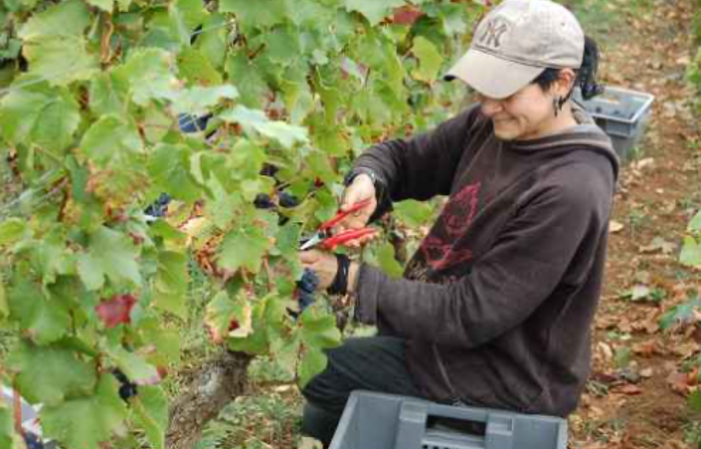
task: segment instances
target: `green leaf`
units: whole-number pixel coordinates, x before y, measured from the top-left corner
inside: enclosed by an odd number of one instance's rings
[[[29,69],[28,73],[43,77],[52,85],[66,85],[74,81],[89,79],[98,68],[98,60],[95,55],[88,53],[85,40],[81,37],[68,37],[61,39],[48,38],[27,42],[22,53],[29,62]]]
[[[8,317],[10,313],[9,305],[7,299],[5,288],[3,283],[0,278],[0,322],[4,321]]]
[[[299,384],[300,388],[304,388],[311,379],[325,370],[328,362],[327,358],[323,352],[317,349],[307,349],[304,353],[299,364],[298,371]]]
[[[165,438],[168,422],[168,400],[161,387],[153,386],[144,386],[139,388],[139,394],[131,401],[131,407],[137,422],[144,428],[147,437],[152,446],[156,449],[165,449]]]
[[[50,7],[43,12],[33,15],[20,30],[18,34],[20,38],[26,41],[32,41],[46,37],[56,38],[65,37],[75,37],[83,34],[84,30],[91,24],[90,12],[83,2],[79,0],[69,0],[57,4]]]
[[[79,105],[67,91],[62,89],[51,89],[39,87],[32,89],[14,89],[0,101],[0,129],[2,133],[10,142],[23,144],[32,143],[49,150],[59,152],[67,148],[73,141],[73,137],[78,128],[80,121]],[[21,85],[24,79],[17,83]]]
[[[271,246],[270,240],[261,227],[245,226],[227,233],[221,245],[218,261],[222,268],[233,271],[235,271],[242,267],[254,273],[259,271],[263,257]]]
[[[412,50],[413,53],[420,63],[419,68],[413,72],[413,76],[417,79],[428,83],[432,83],[438,79],[438,74],[441,68],[443,61],[443,57],[431,41],[423,37],[419,36],[414,39]]]
[[[698,211],[698,212],[691,221],[688,226],[688,231],[691,232],[701,232],[701,210]]]
[[[691,236],[685,237],[684,242],[680,256],[680,263],[688,266],[695,267],[701,267],[701,243],[697,241]]]
[[[14,416],[12,410],[8,407],[6,403],[0,400],[0,449],[12,449],[21,447],[15,437],[16,434],[14,430]]]
[[[207,86],[218,85],[222,83],[222,76],[218,70],[212,65],[207,57],[196,49],[191,48],[187,48],[178,55],[177,61],[180,75],[190,83]]]
[[[196,86],[182,91],[177,96],[173,104],[176,113],[185,113],[197,115],[203,115],[207,113],[223,99],[234,99],[238,97],[238,91],[233,85],[222,85],[221,86],[207,87]]]
[[[112,76],[108,73],[102,72],[93,78],[90,84],[89,97],[89,103],[91,111],[98,117],[109,114],[120,115],[124,110],[124,101],[120,89],[113,81]]]
[[[74,449],[99,449],[99,443],[108,440],[112,433],[122,428],[123,423],[127,416],[127,410],[125,404],[118,395],[118,383],[111,374],[104,374],[99,381],[98,387],[94,395],[76,398],[54,406],[47,407],[42,410],[42,427],[48,437],[57,439],[67,447]]]
[[[308,134],[306,128],[288,124],[280,121],[270,121],[262,111],[249,109],[241,104],[231,110],[219,116],[224,120],[239,123],[247,132],[254,131],[259,134],[268,138],[275,140],[281,144],[286,148],[290,149],[297,143],[308,143]]]
[[[127,283],[132,286],[140,285],[141,277],[139,270],[139,265],[137,261],[138,251],[134,248],[132,240],[120,233],[103,226],[90,236],[87,252],[78,255],[78,271],[82,281],[88,290],[97,290],[103,287],[106,278],[117,285]]]
[[[186,302],[187,294],[187,289],[189,281],[188,257],[184,254],[168,251],[164,251],[159,254],[158,265],[158,271],[154,283],[154,307],[174,314],[182,319],[187,319],[187,306]]]
[[[690,408],[698,413],[701,413],[701,391],[697,390],[694,390],[689,396],[688,401]]]
[[[226,12],[236,14],[238,21],[246,30],[257,29],[264,27],[269,27],[281,23],[285,20],[286,14],[283,0],[257,0],[253,2],[246,0],[221,0],[219,8],[220,12]]]
[[[254,65],[250,63],[245,52],[230,53],[226,61],[225,66],[230,82],[238,86],[245,86],[245,88],[239,92],[241,96],[241,102],[248,107],[262,107],[269,89],[268,85]]]
[[[27,225],[26,220],[15,218],[9,218],[0,223],[0,246],[3,246],[15,243],[30,236],[31,232]]]
[[[115,164],[122,164],[129,158],[143,152],[144,148],[141,138],[134,124],[126,122],[120,117],[113,115],[107,115],[102,117],[91,126],[83,137],[79,150],[84,154],[94,163],[103,168],[107,168]]]
[[[426,202],[421,202],[414,200],[407,200],[399,202],[393,203],[394,215],[408,226],[413,228],[427,225],[433,216],[434,212],[432,206]]]
[[[133,101],[140,106],[145,106],[152,100],[171,99],[175,96],[178,82],[171,70],[172,56],[164,50],[155,48],[139,48],[131,53],[125,64],[114,69],[113,76],[119,82],[128,85]]]
[[[400,7],[406,4],[406,0],[344,0],[346,10],[350,12],[358,12],[364,16],[369,21],[371,25],[377,25],[392,12],[394,8]]]
[[[46,347],[33,345],[23,341],[18,348],[10,354],[8,362],[10,368],[18,373],[17,382],[23,397],[32,403],[41,403],[48,405],[60,403],[70,396],[90,393],[96,385],[96,372],[94,367],[76,357],[74,352],[62,347],[54,346]]]
[[[336,319],[334,315],[323,315],[319,316],[316,311],[307,308],[301,317],[301,337],[307,347],[319,350],[335,347],[340,344],[342,336],[337,326]]]
[[[183,145],[160,144],[154,149],[148,165],[149,173],[154,181],[161,187],[162,191],[168,192],[173,197],[190,203],[200,199],[202,192],[191,172],[190,160],[191,152],[189,148]]]
[[[693,297],[686,302],[673,307],[660,318],[660,325],[661,329],[665,330],[669,329],[676,324],[686,324],[698,322],[698,313],[701,309],[701,299],[698,297]]]
[[[86,0],[88,4],[89,4],[98,8],[106,12],[110,13],[113,11],[114,5],[114,0]]]
[[[53,298],[47,298],[39,285],[28,281],[24,281],[9,289],[7,297],[12,317],[20,322],[21,329],[35,342],[44,345],[58,340],[66,335],[70,328],[71,320],[69,312],[61,302]]]
[[[227,54],[227,37],[228,31],[226,27],[227,22],[226,17],[222,14],[216,13],[211,15],[203,25],[203,29],[207,31],[197,35],[197,39],[195,45],[199,52],[208,59],[210,64],[217,70],[221,70]]]
[[[180,38],[182,44],[186,45],[190,44],[191,35],[194,30],[206,20],[208,14],[204,7],[202,0],[176,0],[170,4],[169,9],[170,18],[176,33]]]
[[[379,246],[377,257],[379,264],[384,273],[393,278],[401,278],[404,270],[400,263],[396,260],[394,248],[391,243],[385,242]]]
[[[138,354],[126,350],[121,347],[112,347],[107,349],[107,354],[112,358],[116,365],[126,376],[130,381],[138,385],[152,385],[160,381],[160,376],[156,368],[147,362]]]

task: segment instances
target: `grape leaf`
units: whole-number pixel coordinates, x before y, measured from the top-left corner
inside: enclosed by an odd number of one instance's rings
[[[14,425],[13,412],[4,401],[0,399],[0,449],[12,449],[21,447],[18,441],[15,440],[15,435],[17,435],[14,430]]]
[[[405,0],[345,0],[345,6],[348,12],[358,12],[368,19],[371,25],[377,25],[392,12],[394,8],[404,6],[406,2]]]
[[[378,261],[383,272],[393,278],[401,278],[404,270],[400,263],[396,260],[394,248],[390,242],[386,242],[381,244],[378,250]]]
[[[258,273],[263,257],[271,245],[270,239],[265,234],[261,227],[245,226],[229,232],[225,237],[221,245],[218,261],[223,269],[235,271],[242,267],[252,272]]]
[[[169,13],[174,30],[184,45],[189,45],[192,32],[207,19],[207,12],[204,8],[202,0],[174,0],[169,7]]]
[[[156,368],[147,362],[140,356],[133,352],[128,351],[120,346],[107,348],[108,355],[112,358],[116,365],[130,381],[138,385],[153,385],[161,381],[160,376]]]
[[[297,143],[304,143],[308,142],[308,134],[306,128],[288,124],[280,121],[270,121],[262,111],[250,109],[239,104],[235,108],[220,115],[223,120],[239,123],[247,132],[254,131],[266,137],[276,140],[286,148],[290,149]]]
[[[99,8],[104,11],[110,13],[113,11],[114,5],[114,0],[86,0],[88,4],[89,4],[98,8]]]
[[[95,308],[96,313],[107,329],[110,329],[120,324],[126,324],[131,323],[131,311],[136,303],[136,299],[133,295],[127,294],[116,295],[105,301],[100,302]]]
[[[328,362],[326,355],[320,350],[311,348],[307,348],[304,352],[298,366],[298,383],[300,388],[304,388],[311,379],[325,370]]]
[[[286,14],[283,0],[257,0],[253,2],[246,0],[221,0],[219,8],[220,12],[227,12],[236,14],[238,21],[245,30],[264,27],[269,27],[281,23],[285,20]]]
[[[115,80],[129,86],[133,101],[140,106],[146,106],[151,100],[166,99],[172,99],[176,93],[178,81],[171,71],[172,58],[170,54],[164,50],[153,48],[140,48],[131,53],[125,64],[114,69],[113,74]]]
[[[107,115],[102,117],[91,126],[84,135],[79,150],[88,157],[94,163],[101,167],[106,168],[115,163],[123,163],[129,157],[143,152],[144,148],[141,138],[135,126],[131,123],[126,122],[120,117],[113,115]]]
[[[177,113],[185,113],[197,115],[203,115],[208,112],[223,99],[234,99],[238,97],[238,91],[233,85],[220,85],[222,86],[205,87],[197,86],[184,90],[177,95],[172,106]]]
[[[89,98],[89,103],[91,111],[99,117],[110,114],[120,115],[124,107],[124,102],[122,97],[122,93],[119,88],[113,81],[112,76],[108,73],[103,72],[94,77],[90,83]]]
[[[337,327],[336,320],[333,315],[320,315],[311,309],[306,309],[302,315],[300,320],[301,326],[301,337],[306,346],[318,350],[331,348],[339,345],[342,337],[340,332]]]
[[[218,85],[222,83],[222,76],[218,70],[213,66],[205,55],[193,48],[187,48],[179,53],[177,58],[179,73],[182,77],[190,83],[206,86]]]
[[[38,86],[33,89],[14,89],[0,101],[0,129],[5,138],[14,143],[34,143],[44,148],[57,152],[64,150],[72,143],[74,134],[77,130],[80,122],[80,114],[78,104],[68,92],[62,89],[49,89]],[[18,82],[20,86],[23,81]]]
[[[27,225],[27,221],[17,218],[8,218],[8,219],[0,223],[0,246],[11,244],[30,236],[31,232]]]
[[[230,53],[227,58],[225,64],[226,71],[232,83],[239,86],[245,86],[246,88],[240,91],[241,101],[246,107],[261,107],[269,90],[268,85],[254,65],[250,63],[245,52],[238,52],[234,53]]]
[[[3,321],[9,316],[10,312],[9,306],[4,285],[0,278],[0,323]]]
[[[190,171],[190,159],[191,153],[188,147],[181,145],[160,144],[154,149],[148,165],[149,172],[155,182],[165,191],[169,193],[172,197],[188,202],[193,202],[199,199],[201,195],[201,191]]]
[[[418,59],[420,64],[418,69],[413,72],[413,76],[417,79],[428,83],[432,83],[437,80],[438,74],[443,62],[443,57],[433,43],[424,37],[419,36],[414,39],[412,50],[414,56]]]
[[[69,37],[58,39],[48,37],[26,43],[23,52],[24,56],[29,62],[29,74],[35,74],[44,78],[52,85],[66,85],[74,81],[88,79],[94,74],[98,67],[98,60],[96,56],[89,53],[84,38]]]
[[[47,298],[45,294],[39,285],[28,281],[23,281],[9,289],[7,298],[12,317],[19,320],[21,327],[33,341],[39,344],[46,344],[56,341],[66,335],[70,328],[71,320],[69,312],[61,302],[52,298]]]
[[[411,227],[425,226],[429,222],[433,215],[433,210],[430,204],[426,202],[421,202],[414,200],[404,200],[404,201],[393,203],[394,215]]]
[[[19,37],[26,41],[32,41],[40,38],[49,37],[55,38],[64,37],[76,37],[83,34],[84,30],[90,25],[90,14],[88,9],[82,1],[78,0],[70,0],[59,3],[48,8],[43,12],[33,15],[21,28],[18,33]]]
[[[188,262],[187,255],[170,251],[164,251],[159,254],[158,263],[158,271],[154,283],[154,294],[153,305],[157,308],[174,314],[182,319],[187,319],[187,289],[189,281]]]
[[[75,398],[56,405],[47,407],[42,410],[42,427],[48,437],[57,439],[67,447],[74,449],[99,449],[99,443],[108,440],[112,432],[120,430],[127,415],[125,403],[119,398],[117,380],[110,374],[103,374],[100,379],[94,395]]]
[[[88,250],[78,256],[78,271],[82,281],[88,290],[98,290],[103,286],[106,278],[117,285],[125,283],[132,285],[138,285],[142,281],[137,260],[138,252],[134,247],[131,239],[118,232],[102,226],[90,236]]]
[[[76,357],[75,353],[63,347],[55,346],[35,346],[24,341],[9,356],[8,365],[19,373],[16,379],[23,397],[32,403],[42,403],[46,405],[57,404],[64,401],[66,397],[82,394],[89,394],[96,385],[96,376],[94,367]]]
[[[155,449],[165,449],[165,435],[168,422],[168,401],[166,396],[161,387],[155,386],[144,386],[139,389],[139,394],[132,402],[131,408],[136,421],[141,424],[145,431],[148,439]]]

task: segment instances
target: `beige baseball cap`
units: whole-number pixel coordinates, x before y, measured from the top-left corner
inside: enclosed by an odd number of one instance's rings
[[[563,6],[548,0],[506,0],[490,11],[479,24],[474,34],[470,49],[449,71],[445,76],[445,80],[460,79],[485,96],[496,99],[503,99],[513,94],[530,83],[547,68],[579,68],[582,63],[585,39],[583,30],[574,15]]]

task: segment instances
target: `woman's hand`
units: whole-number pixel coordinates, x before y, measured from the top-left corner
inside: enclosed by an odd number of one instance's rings
[[[341,207],[341,211],[347,211],[354,205],[359,202],[370,199],[368,205],[361,209],[349,215],[337,225],[336,232],[341,232],[347,230],[360,229],[365,227],[378,206],[376,198],[376,191],[371,177],[366,174],[359,174],[345,190]],[[365,242],[372,239],[372,235],[363,237],[348,243],[348,246],[358,247]]]
[[[317,288],[320,290],[326,290],[333,282],[338,270],[338,263],[336,258],[333,254],[316,250],[310,250],[299,253],[300,262],[304,268],[308,268],[314,271],[319,280],[319,284]]]

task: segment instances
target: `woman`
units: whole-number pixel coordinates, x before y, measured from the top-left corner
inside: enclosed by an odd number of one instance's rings
[[[470,50],[450,71],[447,77],[460,79],[477,92],[480,102],[425,135],[378,144],[359,157],[348,177],[343,209],[367,198],[372,201],[361,213],[346,220],[342,227],[359,227],[390,208],[392,202],[410,198],[425,200],[437,195],[449,195],[448,203],[406,269],[404,279],[390,279],[374,267],[315,250],[299,254],[304,266],[317,272],[322,286],[351,295],[357,321],[378,325],[379,336],[350,340],[329,352],[329,366],[302,391],[308,401],[303,427],[308,434],[329,443],[350,391],[361,389],[422,397],[446,403],[459,403],[533,413],[565,416],[575,409],[590,367],[590,327],[601,291],[609,217],[619,163],[608,138],[571,99],[574,87],[580,87],[586,99],[600,91],[594,80],[598,57],[594,43],[586,38],[576,18],[562,6],[547,0],[505,0],[478,25]]]

